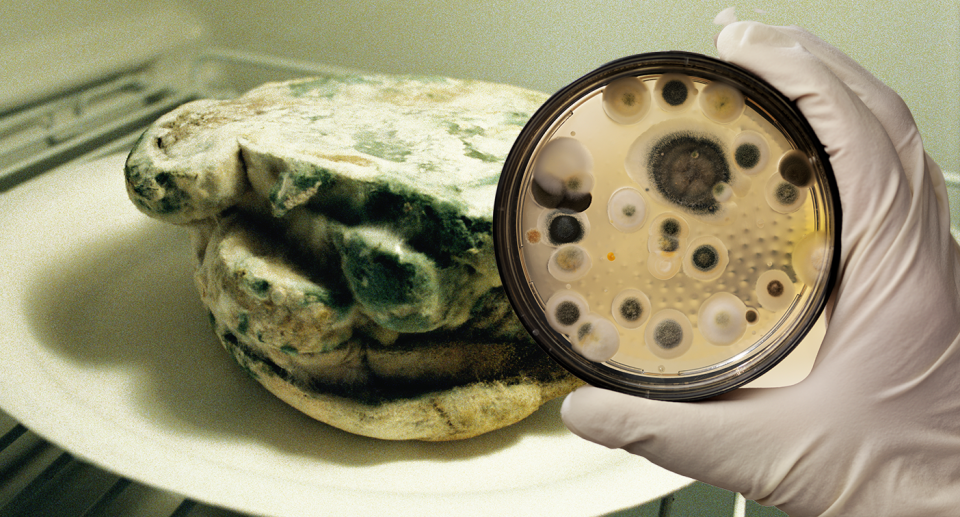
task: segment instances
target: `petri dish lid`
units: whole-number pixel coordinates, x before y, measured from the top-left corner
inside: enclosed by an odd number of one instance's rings
[[[493,219],[496,259],[506,294],[531,337],[563,367],[592,385],[654,399],[696,400],[727,392],[764,374],[797,346],[822,312],[836,278],[839,259],[840,205],[835,180],[822,145],[795,105],[761,79],[739,67],[705,56],[682,51],[633,55],[606,64],[558,91],[538,110],[519,135],[507,159],[498,186]]]

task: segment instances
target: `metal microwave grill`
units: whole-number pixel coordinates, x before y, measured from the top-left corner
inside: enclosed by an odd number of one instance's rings
[[[331,68],[273,58],[225,51],[210,51],[187,63],[188,84],[181,84],[157,70],[161,68],[150,62],[46,99],[0,113],[0,195],[47,171],[128,150],[150,122],[176,106],[199,97],[232,97],[263,82],[290,79],[327,71]],[[97,467],[48,442],[0,410],[0,516],[144,516],[195,517],[234,516],[243,514],[204,504],[167,491],[149,487]],[[723,517],[771,517],[785,515],[777,510],[748,501],[739,495],[698,482],[662,499],[608,515],[612,517],[673,517],[696,515]]]

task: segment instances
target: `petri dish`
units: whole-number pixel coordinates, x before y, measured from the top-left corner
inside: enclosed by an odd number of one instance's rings
[[[505,163],[495,200],[494,231],[496,258],[506,294],[530,335],[555,360],[591,385],[661,400],[697,400],[727,392],[764,374],[795,348],[820,316],[836,278],[839,258],[840,204],[834,177],[821,143],[794,104],[761,79],[739,67],[702,55],[678,51],[634,55],[606,64],[560,90],[543,105],[522,130]]]

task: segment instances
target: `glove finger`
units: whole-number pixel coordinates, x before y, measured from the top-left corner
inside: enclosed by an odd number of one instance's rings
[[[738,22],[727,26],[719,35],[717,46],[721,58],[746,68],[761,76],[796,103],[824,144],[836,175],[844,216],[842,236],[842,264],[865,254],[861,248],[879,236],[893,234],[885,229],[891,225],[900,227],[909,208],[909,188],[899,167],[899,159],[891,142],[880,122],[856,95],[818,59],[804,48],[797,40],[773,27],[751,22]],[[881,244],[889,248],[889,241]]]
[[[761,76],[797,104],[825,146],[837,180],[843,211],[841,242],[841,278],[831,319],[843,320],[844,326],[830,325],[814,369],[828,363],[840,373],[851,367],[889,369],[889,353],[904,353],[903,348],[888,347],[881,352],[866,354],[849,343],[896,342],[912,349],[939,337],[930,333],[952,330],[956,325],[932,324],[918,327],[913,320],[916,315],[937,315],[956,306],[955,284],[943,267],[954,264],[954,248],[949,241],[948,226],[930,228],[941,224],[936,204],[931,195],[912,196],[910,184],[895,147],[882,123],[851,88],[789,32],[753,22],[737,22],[726,27],[717,38],[720,56]],[[913,368],[904,363],[897,373],[910,376]],[[919,362],[926,361],[926,353],[908,356]],[[885,96],[879,94],[867,96],[877,102]],[[928,169],[926,159],[920,168]],[[849,67],[844,74],[854,75]],[[928,239],[931,233],[941,238]]]
[[[561,410],[563,421],[574,434],[610,448],[622,448],[668,470],[723,488],[742,493],[747,497],[768,504],[783,504],[782,494],[774,493],[796,462],[804,458],[816,440],[816,434],[795,436],[800,423],[790,421],[798,412],[795,403],[778,402],[780,390],[753,389],[736,391],[711,400],[691,403],[655,401],[591,387],[583,387],[567,396]]]
[[[815,56],[845,84],[852,90],[878,119],[893,143],[909,180],[914,196],[931,192],[936,197],[939,225],[948,230],[950,218],[945,181],[939,167],[930,167],[928,162],[932,161],[925,152],[922,140],[915,121],[907,105],[897,93],[844,53],[811,33],[799,27],[776,27],[777,30],[794,38],[808,51]]]

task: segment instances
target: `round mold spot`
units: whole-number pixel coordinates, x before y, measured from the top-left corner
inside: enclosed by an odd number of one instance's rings
[[[719,203],[724,203],[730,201],[733,195],[734,191],[730,184],[722,182],[714,184],[713,191],[714,199]]]
[[[643,81],[635,77],[624,77],[613,81],[604,88],[602,95],[602,104],[604,111],[609,118],[620,125],[630,125],[638,123],[647,113],[651,104],[649,91]]]
[[[796,186],[784,180],[777,174],[773,174],[768,180],[764,190],[765,198],[769,207],[776,212],[783,214],[787,214],[795,212],[802,207],[807,198],[807,189]]]
[[[747,309],[744,303],[736,296],[728,292],[717,292],[702,303],[698,312],[697,326],[704,338],[713,345],[722,346],[733,344],[743,336],[747,326]]]
[[[648,271],[655,278],[659,280],[667,280],[675,276],[681,270],[683,254],[686,246],[686,238],[689,232],[689,226],[684,218],[674,212],[663,212],[651,221],[647,243],[649,254],[647,262]]]
[[[572,334],[578,325],[589,313],[589,305],[585,298],[577,292],[572,290],[558,290],[548,299],[545,305],[545,309],[548,322],[553,329],[564,334]]]
[[[624,163],[625,171],[656,201],[695,216],[707,222],[724,219],[726,212],[724,204],[717,201],[713,189],[718,183],[730,184],[736,180],[729,162],[729,145],[733,137],[733,131],[714,125],[697,124],[685,119],[672,119],[655,125],[640,135],[629,147]]]
[[[535,228],[531,228],[524,233],[525,241],[529,244],[539,244],[542,240],[543,236],[539,229]]]
[[[572,336],[572,344],[575,351],[588,360],[595,362],[604,362],[613,357],[619,349],[620,339],[619,333],[615,325],[610,321],[595,314],[590,314],[580,322]]]
[[[653,238],[664,237],[678,239],[685,239],[689,233],[689,225],[685,218],[680,215],[670,211],[666,211],[656,216],[651,222],[649,229],[650,237]]]
[[[756,174],[765,168],[769,160],[770,151],[765,137],[756,131],[746,130],[737,134],[733,143],[733,162],[741,172],[748,175],[752,175]]]
[[[812,185],[814,177],[813,168],[807,155],[799,150],[791,150],[784,153],[780,158],[778,162],[778,171],[783,180],[799,188],[807,188]]]
[[[647,324],[644,334],[645,344],[652,353],[658,357],[665,359],[671,359],[679,357],[688,351],[692,344],[693,338],[693,327],[686,315],[675,309],[663,309],[652,315]]]
[[[791,265],[801,283],[814,286],[827,261],[829,251],[826,244],[826,236],[821,232],[811,232],[798,241],[793,251],[791,259]]]
[[[584,239],[590,232],[590,222],[585,214],[566,209],[557,209],[553,210],[545,210],[538,216],[537,229],[541,237],[541,242],[553,247],[569,244],[577,243]]]
[[[614,320],[620,327],[627,329],[634,329],[640,327],[649,319],[651,311],[651,303],[648,296],[640,290],[634,289],[625,289],[619,293],[612,301],[611,310]]]
[[[694,103],[698,93],[692,81],[688,76],[681,74],[671,74],[663,74],[656,82],[653,89],[653,95],[659,107],[665,111],[670,112],[677,112],[686,110]]]
[[[777,269],[765,271],[759,277],[755,288],[758,301],[761,307],[767,310],[774,312],[787,308],[793,301],[796,294],[796,289],[789,277],[784,271]]]
[[[550,141],[541,149],[534,165],[533,183],[544,195],[562,198],[577,198],[589,195],[594,187],[595,179],[592,172],[593,166],[593,158],[589,150],[577,139],[569,137],[559,137]],[[536,199],[537,193],[535,189],[534,194]]]
[[[720,124],[727,124],[736,121],[743,113],[745,106],[743,94],[736,88],[722,82],[712,82],[703,89],[699,96],[699,103],[702,113],[708,118]]]
[[[729,262],[729,256],[727,248],[718,237],[706,235],[708,236],[700,236],[690,240],[683,261],[683,272],[691,278],[702,281],[709,281],[719,278],[726,269]]]
[[[615,191],[611,196],[608,202],[607,209],[608,217],[610,222],[617,230],[627,233],[631,233],[640,229],[645,221],[646,213],[646,203],[641,193],[636,189],[629,187],[624,187]]]
[[[648,272],[655,278],[659,280],[668,280],[674,277],[681,269],[681,261],[679,257],[662,257],[657,255],[651,254],[647,260]]]
[[[588,251],[579,245],[573,244],[567,244],[557,248],[551,255],[548,260],[547,268],[549,273],[558,280],[568,282],[580,279],[588,273],[592,265],[591,258]]]

